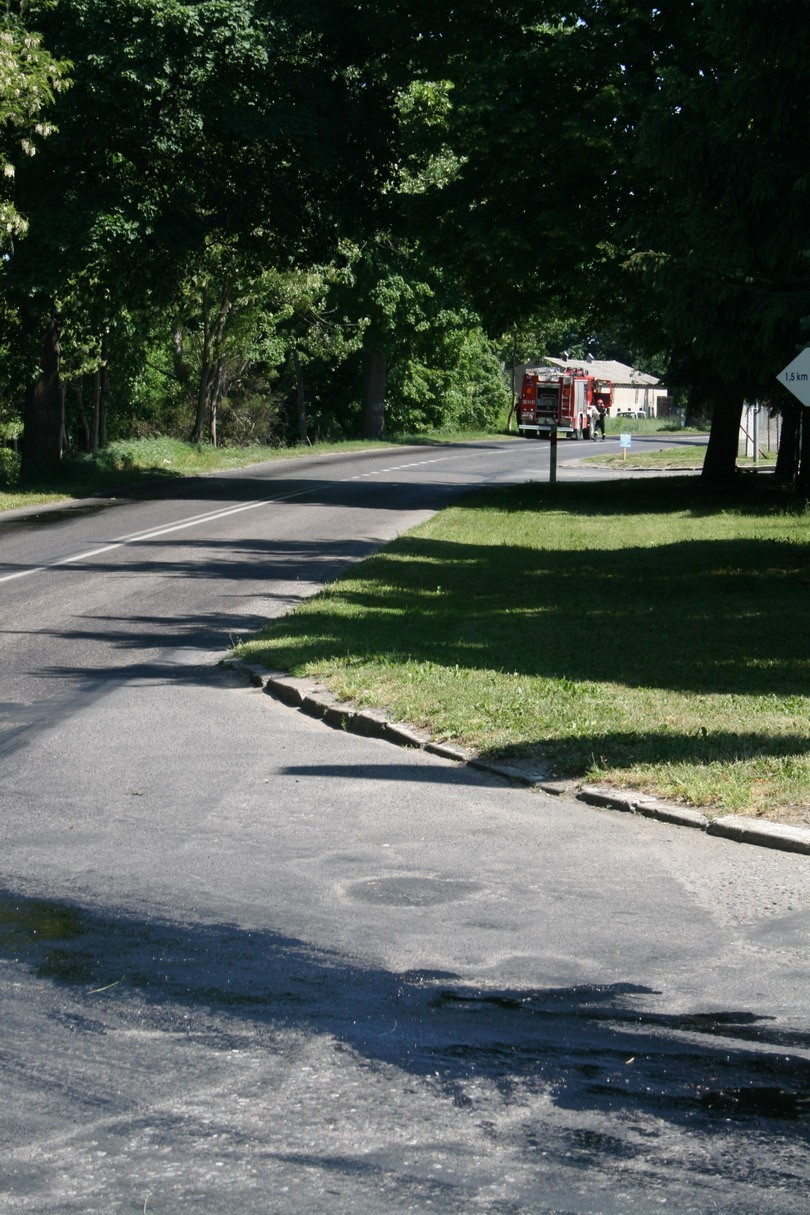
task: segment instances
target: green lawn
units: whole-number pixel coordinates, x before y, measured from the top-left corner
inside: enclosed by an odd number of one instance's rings
[[[771,500],[763,488],[757,501],[708,503],[693,478],[678,477],[550,486],[539,484],[480,494],[432,519],[354,569],[349,576],[268,627],[265,636],[239,648],[246,659],[320,678],[342,697],[389,709],[394,717],[427,728],[436,738],[457,740],[490,755],[544,757],[554,774],[652,792],[690,804],[810,824],[810,639],[807,622],[810,599],[810,514]]]
[[[645,451],[634,446],[624,452],[586,457],[588,463],[617,469],[625,469],[698,470],[702,468],[706,450],[706,445],[667,449],[662,451]],[[762,454],[758,463],[760,468],[774,468],[776,461],[776,452]],[[754,468],[756,464],[752,457],[738,456],[737,467]]]
[[[632,418],[613,416],[607,418],[606,425],[608,435],[613,436],[623,433],[631,433],[635,435],[646,435],[675,433],[682,434],[694,434],[707,433],[708,424],[701,428],[682,425],[679,419],[670,417]]]
[[[690,469],[701,470],[706,450],[706,446],[688,446],[680,448],[673,448],[663,451],[643,451],[634,446],[626,450],[626,455],[622,452],[586,457],[588,463],[617,469],[632,469],[685,470]]]

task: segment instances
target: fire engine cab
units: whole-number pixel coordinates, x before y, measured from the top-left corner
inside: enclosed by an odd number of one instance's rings
[[[613,386],[610,381],[597,379],[581,368],[562,371],[553,368],[541,367],[526,370],[523,376],[520,399],[517,411],[518,432],[528,437],[549,435],[554,428],[559,435],[569,435],[576,438],[593,438],[600,401],[609,414],[613,398]]]

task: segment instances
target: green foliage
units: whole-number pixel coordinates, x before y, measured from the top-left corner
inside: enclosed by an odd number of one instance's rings
[[[183,285],[185,309],[197,291],[198,315],[185,318],[190,345],[196,341],[218,289],[209,289],[212,247],[228,247],[241,263],[236,276],[228,274],[228,331],[212,362],[217,375],[240,359],[232,351],[249,347],[252,365],[261,364],[262,327],[243,269],[252,258],[257,283],[270,268],[281,274],[334,253],[339,233],[363,230],[380,199],[379,185],[391,163],[396,84],[386,85],[370,55],[368,37],[352,5],[265,3],[261,0],[60,0],[59,5],[33,0],[27,11],[51,49],[73,62],[73,88],[54,106],[58,132],[19,177],[31,238],[6,268],[6,300],[24,321],[29,343],[17,379],[21,392],[35,362],[43,317],[58,316],[65,374],[77,380],[102,365],[104,344],[122,313],[146,322],[141,348],[147,347],[155,316],[175,305],[178,285]],[[207,353],[202,362],[195,431],[200,432],[200,412],[214,415],[215,400],[225,398],[230,385],[220,382],[216,392],[204,380],[210,368]]]
[[[675,357],[675,372],[687,379],[715,376],[734,382],[750,397],[772,394],[774,376],[802,343],[801,319],[810,311],[810,277],[807,260],[807,203],[810,126],[805,100],[810,82],[810,68],[803,50],[806,16],[796,5],[780,12],[779,20],[756,0],[731,5],[703,0],[683,13],[677,42],[671,43],[659,64],[660,86],[641,127],[640,165],[653,176],[665,202],[640,228],[643,251],[635,259],[647,269],[657,294]]]
[[[417,244],[382,236],[362,247],[343,242],[341,263],[309,277],[309,286],[301,297],[301,278],[291,284],[297,300],[291,315],[282,318],[278,329],[299,354],[306,383],[307,406],[314,434],[356,434],[359,423],[360,355],[364,343],[380,343],[386,353],[389,371],[386,392],[386,426],[389,433],[422,433],[445,427],[471,426],[490,429],[502,424],[508,405],[499,364],[475,314],[467,308],[455,282],[423,257]],[[280,375],[279,386],[292,395],[294,388],[289,362]]]
[[[452,83],[445,141],[455,150],[457,169],[437,192],[421,200],[432,249],[450,254],[490,327],[504,331],[524,318],[551,312],[586,317],[597,323],[615,320],[627,292],[618,224],[628,204],[627,168],[632,146],[635,91],[628,87],[642,52],[645,28],[642,6],[624,4],[620,18],[611,2],[579,5],[575,11],[523,2],[496,8],[477,1],[466,7],[463,22],[458,11],[435,10],[435,44],[445,48],[440,74]]]
[[[443,189],[456,177],[462,165],[461,159],[449,142],[450,122],[453,107],[452,82],[416,79],[397,97],[397,106],[403,157],[398,180],[398,189],[402,195],[418,195]]]
[[[406,343],[399,359],[394,359],[389,379],[388,420],[392,432],[419,432],[444,429],[496,429],[504,424],[510,401],[499,363],[487,338],[469,314],[445,312],[422,333],[423,341]]]
[[[5,489],[13,488],[19,483],[20,459],[18,453],[6,446],[0,446],[0,488]]]
[[[67,63],[58,63],[43,45],[41,36],[27,27],[21,12],[14,13],[7,3],[5,15],[0,17],[0,250],[10,248],[15,237],[24,236],[28,226],[27,218],[18,210],[11,192],[20,158],[34,156],[43,139],[54,132],[54,128],[45,115],[56,94],[67,86]]]
[[[799,320],[810,313],[807,265],[807,67],[800,5],[775,20],[760,1],[697,0],[655,7],[628,0],[587,0],[577,6],[473,0],[463,7],[339,0],[34,0],[9,6],[0,24],[0,169],[8,186],[0,196],[0,239],[14,244],[1,268],[0,398],[17,417],[38,368],[44,320],[56,319],[72,447],[88,443],[88,394],[103,371],[109,436],[169,431],[234,442],[353,432],[361,423],[361,368],[388,362],[388,428],[425,430],[449,424],[492,425],[507,403],[488,334],[505,334],[497,357],[508,363],[549,353],[594,354],[668,372],[709,405],[724,389],[761,395],[804,337]],[[49,408],[50,453],[61,448],[60,410]]]

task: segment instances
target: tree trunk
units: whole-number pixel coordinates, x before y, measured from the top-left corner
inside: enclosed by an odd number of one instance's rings
[[[61,422],[60,455],[60,460],[69,449],[70,443],[67,429],[66,408],[66,392],[67,386],[65,381],[60,378],[58,383],[59,411]]]
[[[203,302],[203,343],[201,355],[201,363],[197,391],[197,400],[195,421],[191,436],[190,441],[196,444],[202,443],[208,419],[208,407],[210,392],[212,334],[207,315],[207,293]]]
[[[63,452],[64,418],[64,396],[61,390],[60,375],[61,350],[60,346],[61,322],[57,315],[50,315],[42,336],[40,373],[28,390],[24,410],[24,426],[21,451],[22,459],[22,477],[27,479],[52,472],[60,463]]]
[[[385,411],[386,357],[383,352],[373,349],[363,349],[362,411],[361,430],[362,437],[381,439],[384,435]]]
[[[99,419],[98,442],[100,449],[107,446],[107,418],[109,399],[109,356],[110,350],[109,335],[105,334],[102,340],[100,378]]]
[[[299,355],[297,348],[293,347],[292,352],[292,360],[294,368],[296,381],[296,394],[298,437],[300,444],[308,443],[306,401],[303,375]]]
[[[176,320],[172,329],[172,358],[175,377],[180,384],[186,387],[190,387],[193,377],[193,368],[187,360],[185,355],[184,336],[181,322]]]
[[[98,451],[99,444],[100,422],[101,382],[101,371],[99,366],[93,374],[92,379],[90,435],[90,450],[94,453]]]
[[[797,482],[798,493],[804,500],[810,500],[810,407],[801,407],[801,422],[800,461]]]
[[[206,430],[211,428],[211,409],[215,408],[219,377],[223,361],[222,348],[226,323],[231,308],[230,289],[226,283],[221,291],[217,313],[213,320],[209,317],[208,310],[209,293],[208,286],[204,287],[202,303],[203,325],[203,341],[195,423],[191,438],[193,443],[201,443]],[[217,426],[214,419],[214,433]]]
[[[225,386],[225,359],[219,358],[216,364],[210,386],[208,411],[210,420],[209,432],[212,446],[216,448],[218,443],[218,405],[224,394]]]
[[[781,405],[782,423],[775,472],[776,479],[784,485],[792,487],[796,484],[799,468],[800,444],[800,428],[802,408],[797,401],[786,401]]]
[[[84,392],[83,377],[74,382],[73,386],[81,433],[80,449],[83,451],[89,451],[90,447],[90,427],[86,415],[84,407]]]
[[[735,481],[740,427],[743,404],[743,394],[723,384],[716,392],[710,435],[701,477],[702,487],[711,491],[728,489]]]
[[[516,330],[513,328],[512,342],[511,365],[511,397],[510,408],[507,420],[507,429],[511,434],[513,416],[517,418],[517,406],[518,404],[516,390],[516,359],[517,355]]]

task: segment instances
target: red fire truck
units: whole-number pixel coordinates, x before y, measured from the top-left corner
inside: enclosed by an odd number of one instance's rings
[[[581,368],[561,370],[541,367],[525,370],[523,377],[521,395],[517,410],[518,432],[526,436],[549,435],[555,426],[559,435],[570,435],[576,438],[592,438],[600,400],[609,413],[613,398],[613,385],[609,380],[597,379]]]

